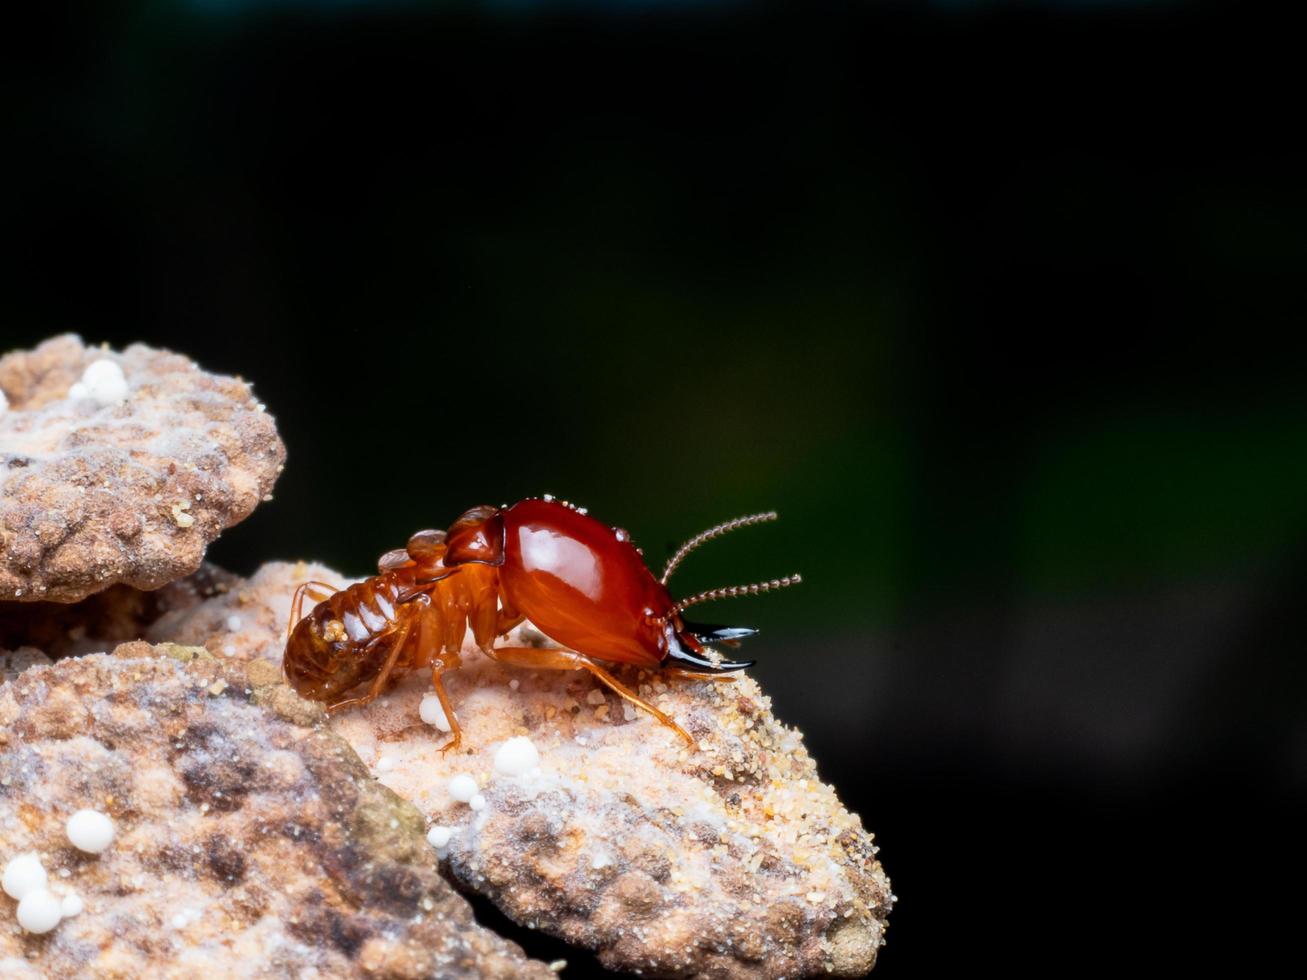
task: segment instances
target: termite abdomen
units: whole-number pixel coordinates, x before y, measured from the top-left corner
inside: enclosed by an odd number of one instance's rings
[[[398,589],[393,576],[379,576],[375,579],[349,586],[318,605],[293,628],[284,660],[288,683],[302,696],[321,701],[335,701],[355,687],[377,677],[391,651],[395,601]]]

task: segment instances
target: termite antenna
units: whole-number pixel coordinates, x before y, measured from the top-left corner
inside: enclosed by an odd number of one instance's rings
[[[661,577],[660,582],[665,585],[681,562],[692,552],[705,543],[740,528],[776,520],[779,516],[775,510],[737,518],[718,525],[698,534],[682,545],[667,563]]]
[[[766,582],[740,586],[724,587],[705,591],[676,602],[668,613],[667,618],[674,617],[687,608],[707,601],[744,595],[755,595],[784,588],[802,582],[801,577],[798,573]]]

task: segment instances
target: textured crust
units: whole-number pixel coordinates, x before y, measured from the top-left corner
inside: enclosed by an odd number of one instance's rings
[[[119,582],[150,590],[196,571],[209,544],[225,529],[244,519],[270,492],[286,456],[273,421],[243,380],[205,373],[186,357],[137,344],[120,353],[85,346],[79,338],[68,335],[50,339],[31,351],[15,351],[0,358],[0,387],[9,405],[0,415],[0,600],[74,602]],[[111,360],[121,368],[129,388],[125,402],[107,405],[68,394],[90,363]]]
[[[460,753],[440,754],[446,735],[419,721],[419,705],[430,679],[414,672],[368,708],[333,716],[332,724],[384,784],[415,804],[433,824],[450,828],[446,870],[465,888],[483,894],[511,918],[596,952],[606,965],[650,977],[774,978],[819,975],[860,976],[872,968],[884,938],[893,897],[872,836],[820,778],[798,732],[780,724],[753,678],[708,683],[625,670],[622,676],[694,735],[700,750],[691,753],[675,734],[595,685],[586,674],[505,668],[468,647],[463,667],[445,678],[465,736]],[[159,618],[148,630],[150,639],[198,645],[278,676],[290,595],[307,578],[343,585],[347,580],[320,566],[272,563],[242,585]],[[511,778],[496,771],[495,753],[508,737],[528,736],[540,753],[539,771]],[[475,777],[485,805],[477,810],[449,796],[448,780],[460,772]],[[528,624],[505,639],[512,646],[544,642]]]
[[[376,782],[345,743],[324,727],[322,711],[277,682],[276,672],[212,658],[201,649],[136,642],[120,646],[113,656],[93,655],[30,669],[0,689],[0,858],[35,850],[49,872],[51,889],[76,891],[86,910],[39,937],[10,926],[0,929],[0,973],[6,977],[227,978],[371,977],[396,979],[550,977],[548,967],[525,958],[517,946],[477,926],[466,902],[441,879],[421,814]],[[118,831],[112,847],[97,857],[72,848],[63,829],[68,815],[85,806],[109,813]],[[13,900],[0,896],[12,921]]]

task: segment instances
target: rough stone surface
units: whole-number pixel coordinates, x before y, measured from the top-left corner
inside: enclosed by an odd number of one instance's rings
[[[122,352],[86,347],[76,336],[66,335],[0,358],[0,386],[9,407],[0,414],[0,600],[74,602],[119,582],[150,590],[198,569],[208,543],[245,517],[269,494],[286,455],[274,425],[243,380],[205,373],[187,358],[137,344]],[[117,405],[69,396],[87,366],[104,358],[120,366],[128,386],[127,398]]]
[[[106,651],[118,643],[140,638],[151,625],[164,615],[187,609],[243,583],[239,577],[205,562],[196,573],[152,591],[143,591],[124,585],[116,585],[76,603],[40,602],[0,602],[0,650],[14,650],[25,646],[37,648],[52,658]]]
[[[248,581],[229,576],[211,598],[199,603],[178,601],[166,612],[155,618],[145,630],[145,638],[159,642],[174,642],[204,647],[216,656],[243,661],[263,661],[274,666],[279,677],[293,595],[298,586],[307,581],[316,581],[342,587],[353,581],[322,565],[302,562],[274,562],[263,565]],[[313,600],[305,599],[302,610],[307,613],[313,606]]]
[[[651,976],[749,977],[858,976],[873,967],[893,898],[871,836],[820,779],[798,733],[779,724],[755,681],[711,682],[624,673],[700,742],[692,753],[675,734],[592,683],[588,675],[507,669],[468,649],[465,666],[446,680],[465,734],[464,750],[446,757],[438,751],[448,736],[420,721],[418,707],[428,682],[415,674],[369,707],[331,720],[381,782],[415,804],[432,825],[453,830],[442,852],[448,872],[464,886],[485,895],[513,919],[595,951],[606,965]],[[244,586],[159,619],[150,637],[200,645],[278,674],[290,593],[306,577],[341,583],[341,577],[318,566],[269,564]],[[495,752],[509,737],[529,736],[541,755],[538,771],[514,778],[496,773]],[[450,797],[447,781],[459,772],[475,777],[485,805],[480,810]],[[509,640],[520,645],[544,639],[527,625]]]
[[[0,690],[0,862],[26,850],[40,853],[54,892],[76,891],[86,909],[40,937],[22,932],[13,920],[14,900],[0,896],[7,923],[0,923],[0,975],[15,978],[92,976],[102,978],[549,977],[546,966],[524,958],[517,947],[474,925],[468,905],[440,877],[420,813],[375,782],[345,743],[325,727],[321,710],[278,684],[258,684],[243,664],[222,661],[197,648],[121,645],[113,656],[94,655],[29,669]],[[67,816],[85,806],[107,812],[118,827],[113,845],[98,857],[74,849],[63,831]]]

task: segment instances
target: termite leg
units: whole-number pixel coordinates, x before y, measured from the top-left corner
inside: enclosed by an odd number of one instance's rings
[[[733,682],[738,678],[731,674],[709,674],[686,670],[675,667],[664,667],[661,672],[696,680],[719,682]]]
[[[501,595],[499,602],[499,608],[496,615],[496,636],[503,636],[524,621],[526,617],[506,603]]]
[[[442,675],[445,670],[456,669],[462,664],[458,653],[448,654],[442,653],[443,639],[441,616],[437,607],[427,599],[419,628],[417,653],[414,658],[415,664],[430,663],[432,686],[451,729],[452,737],[440,750],[443,755],[451,750],[457,749],[461,742],[461,729],[443,683]]]
[[[602,683],[628,702],[654,716],[664,725],[673,729],[693,748],[695,744],[692,738],[670,717],[629,689],[603,667],[583,654],[561,649],[541,649],[530,647],[503,647],[499,648],[482,648],[487,655],[502,663],[533,669],[554,670],[587,670]]]
[[[302,617],[302,608],[304,596],[308,592],[313,592],[315,601],[320,602],[341,590],[329,584],[311,580],[303,583],[297,587],[293,596],[290,616],[287,629],[287,638],[288,642],[294,628]]]
[[[406,619],[397,629],[379,635],[369,642],[362,652],[364,657],[377,644],[391,637],[395,637],[392,647],[385,663],[367,692],[362,696],[341,701],[328,706],[326,712],[333,714],[350,707],[361,707],[376,699],[382,691],[393,670],[407,639],[412,620]]]
[[[450,725],[452,736],[448,742],[439,749],[442,755],[458,748],[461,742],[461,729],[444,686],[442,678],[443,665],[437,667],[438,661],[432,665],[432,685],[446,718]]]

